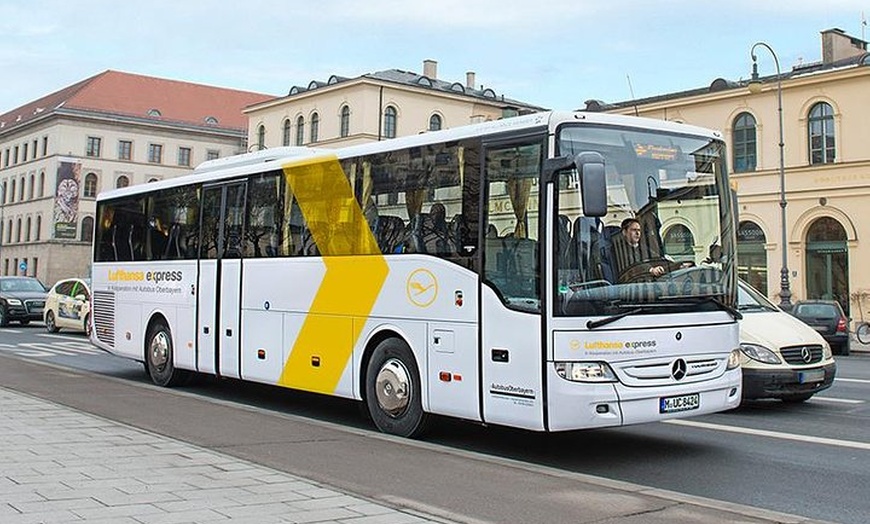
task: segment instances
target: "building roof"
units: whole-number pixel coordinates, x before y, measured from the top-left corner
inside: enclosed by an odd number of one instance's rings
[[[297,86],[292,86],[288,93],[287,97],[299,95],[324,87],[330,87],[347,82],[365,79],[377,82],[385,82],[450,94],[464,96],[477,99],[491,104],[535,111],[541,111],[545,108],[505,97],[496,93],[493,89],[468,87],[460,82],[448,82],[417,73],[396,69],[391,69],[365,74],[355,78],[349,78],[332,75],[327,82],[312,80],[307,87]]]
[[[0,134],[52,113],[75,112],[86,112],[127,117],[147,121],[162,122],[245,131],[247,127],[247,117],[242,112],[243,107],[275,98],[271,95],[210,86],[116,71],[108,70],[0,115]]]

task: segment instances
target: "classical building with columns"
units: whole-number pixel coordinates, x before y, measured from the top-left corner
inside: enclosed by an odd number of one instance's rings
[[[738,262],[740,275],[777,302],[781,283],[782,252],[785,248],[792,300],[817,298],[838,300],[854,320],[870,319],[870,223],[870,60],[866,42],[837,29],[821,31],[821,61],[780,68],[778,76],[776,53],[762,44],[733,52],[746,56],[747,77],[751,70],[750,48],[755,54],[759,70],[767,72],[754,87],[749,80],[715,79],[705,88],[610,104],[596,100],[586,102],[586,110],[604,111],[677,121],[721,130],[730,152],[729,164],[738,197]],[[784,180],[786,204],[785,247],[782,242],[781,197],[780,183]],[[783,178],[780,174],[780,148],[783,153]],[[782,136],[780,132],[780,105],[782,117]],[[670,236],[665,224],[664,239]],[[679,231],[684,236],[693,232]]]

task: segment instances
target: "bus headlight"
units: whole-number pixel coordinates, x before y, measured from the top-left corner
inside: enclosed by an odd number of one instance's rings
[[[773,351],[761,345],[746,343],[740,343],[740,350],[748,357],[756,361],[768,364],[780,364],[781,360]]]
[[[823,360],[827,360],[832,358],[833,356],[831,348],[828,342],[824,340],[822,345],[823,351]]]
[[[729,355],[726,369],[731,370],[739,367],[740,361],[740,349],[734,349]]]
[[[578,382],[617,382],[616,376],[609,365],[603,362],[554,362],[555,368],[557,374],[566,380]]]

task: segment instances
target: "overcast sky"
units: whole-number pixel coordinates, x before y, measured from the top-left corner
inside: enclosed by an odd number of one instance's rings
[[[586,100],[621,101],[705,86],[718,77],[734,80],[749,77],[751,44],[763,40],[774,48],[784,71],[798,63],[820,61],[820,31],[835,27],[862,38],[862,11],[870,17],[870,0],[534,0],[243,0],[0,0],[0,114],[108,69],[282,96],[294,85],[306,86],[311,80],[326,80],[332,74],[349,77],[392,68],[421,73],[424,58],[438,61],[438,79],[465,83],[465,71],[475,71],[477,83],[517,100],[554,109],[580,109]],[[762,75],[776,73],[772,58],[761,49],[758,62]]]

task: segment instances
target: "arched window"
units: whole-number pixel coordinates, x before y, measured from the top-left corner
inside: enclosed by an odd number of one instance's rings
[[[6,239],[6,243],[11,243],[12,235],[13,224],[13,220],[9,218],[8,222]]]
[[[93,240],[94,218],[89,216],[87,216],[82,219],[80,237],[81,241],[86,242],[90,242]]]
[[[31,239],[31,228],[32,224],[30,216],[26,218],[25,227],[25,242],[29,242]]]
[[[87,198],[95,198],[97,194],[97,187],[98,179],[96,174],[92,173],[88,173],[85,177],[83,196]]]
[[[16,189],[16,179],[13,178],[11,182],[11,190],[8,196],[7,201],[11,203],[15,201]]]
[[[766,237],[760,226],[754,222],[746,220],[739,223],[737,234],[737,266],[738,276],[765,295],[768,295],[767,276],[768,278],[767,262]]]
[[[45,173],[46,172],[42,171],[39,176],[39,185],[38,194],[39,198],[44,196],[45,184]]]
[[[257,133],[257,150],[261,150],[265,149],[265,137],[266,131],[264,125],[259,125]]]
[[[30,175],[29,179],[28,190],[28,200],[32,200],[34,197],[35,175]]]
[[[733,162],[733,166],[734,172],[747,172],[754,171],[757,165],[756,134],[756,119],[750,114],[745,112],[738,115],[734,121],[732,134]]]
[[[22,222],[20,218],[18,218],[16,222],[16,243],[20,243],[22,238],[21,234],[22,226]]]
[[[118,188],[128,187],[130,183],[129,178],[125,175],[121,175],[116,179],[116,183],[115,187]]]
[[[296,123],[296,146],[302,146],[304,142],[304,119],[302,116],[298,116]]]
[[[8,195],[7,191],[8,187],[7,182],[4,180],[2,184],[2,195],[0,195],[0,204],[5,204],[7,203]]]
[[[290,146],[291,142],[291,128],[292,128],[290,119],[285,119],[283,123],[282,144],[284,146]]]
[[[23,175],[20,179],[19,190],[19,196],[18,200],[20,201],[24,201],[25,197],[25,178]]]
[[[41,239],[41,215],[37,215],[35,225],[35,240],[38,241]]]
[[[384,112],[384,125],[383,134],[385,138],[395,138],[397,131],[397,110],[392,106],[387,106]]]
[[[812,107],[809,113],[808,126],[809,147],[810,155],[810,163],[814,165],[817,164],[834,163],[835,159],[835,142],[834,119],[832,107],[827,103],[823,102],[819,102]]]
[[[429,124],[429,131],[437,131],[442,129],[442,120],[441,116],[437,114],[430,115]]]
[[[348,105],[344,105],[341,109],[340,114],[340,137],[349,137],[350,117],[350,110]]]
[[[848,237],[846,231],[840,222],[834,218],[825,216],[817,219],[810,225],[806,235],[806,266],[805,273],[807,298],[814,299],[837,300],[848,315],[850,307],[849,270],[849,258]]]
[[[311,115],[310,141],[311,143],[315,143],[318,141],[319,129],[319,114],[316,112]]]
[[[675,224],[666,231],[663,236],[663,240],[665,252],[679,262],[686,261],[694,261],[694,237],[691,231],[685,225],[679,224]]]

